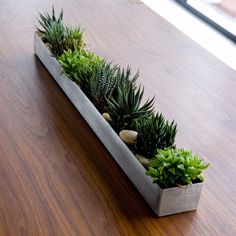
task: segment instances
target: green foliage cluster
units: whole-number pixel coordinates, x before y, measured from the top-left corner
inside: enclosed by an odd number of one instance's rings
[[[56,57],[60,56],[63,52],[69,50],[69,49],[73,51],[78,50],[82,50],[85,48],[85,44],[84,40],[83,33],[79,27],[77,28],[71,28],[64,25],[62,21],[63,19],[63,9],[61,12],[58,17],[56,17],[54,7],[52,9],[52,13],[51,17],[48,13],[40,14],[40,19],[38,20],[42,28],[37,30],[42,34],[42,38],[45,43],[47,43],[48,46],[54,56]]]
[[[63,50],[66,51],[70,50],[75,51],[85,50],[86,46],[86,44],[84,38],[83,32],[80,27],[74,28],[69,27],[65,27],[65,37],[63,43]]]
[[[44,35],[44,39],[45,39],[48,46],[53,55],[57,57],[62,54],[63,50],[63,43],[65,39],[65,29],[63,25],[62,24],[52,23],[53,24],[49,27],[51,28],[46,29],[46,34]]]
[[[116,65],[112,65],[112,63],[108,63],[103,59],[97,55],[91,52],[83,50],[81,51],[76,51],[68,50],[58,57],[58,60],[62,67],[64,72],[74,81],[78,84],[87,96],[89,97],[100,112],[104,112],[108,110],[108,101],[113,102],[113,98],[114,100],[120,99],[120,94],[127,94],[128,90],[132,90],[128,97],[133,97],[135,91],[135,83],[138,77],[138,72],[133,77],[131,74],[131,70],[128,66],[126,70]],[[131,102],[136,99],[135,103],[139,102],[140,104],[143,94],[143,89],[142,92],[139,88],[135,97]],[[109,111],[113,114],[113,109]],[[136,104],[131,104],[132,107]],[[112,123],[116,122],[114,119]],[[119,123],[123,122],[121,120]]]
[[[112,121],[112,125],[114,129],[118,132],[123,129],[131,129],[134,127],[134,123],[137,118],[141,117],[145,117],[149,116],[152,112],[153,110],[154,98],[147,100],[142,106],[141,103],[144,91],[144,89],[140,86],[136,89],[132,84],[128,86],[124,85],[119,87],[118,90],[117,98],[110,98],[110,100],[108,100],[108,111],[110,115]]]
[[[62,25],[63,15],[63,11],[62,9],[57,19],[55,12],[54,7],[52,7],[52,13],[51,15],[45,11],[44,14],[39,13],[40,19],[38,21],[40,25],[41,25],[43,29],[37,28],[38,31],[44,35],[47,34],[48,29],[54,24],[58,24]]]
[[[164,149],[170,147],[174,147],[176,132],[177,134],[177,126],[175,122],[174,121],[170,122],[166,121],[164,117],[161,113],[155,113],[157,114],[152,113],[149,117],[142,117],[136,120],[135,125],[135,129],[138,133],[137,142],[136,144],[137,152],[143,155],[147,158],[153,158],[157,153],[157,149]]]
[[[133,148],[136,153],[141,154],[145,157],[150,159],[150,164],[146,174],[153,178],[153,182],[157,183],[163,188],[181,185],[191,184],[196,181],[204,181],[201,172],[208,167],[198,156],[194,155],[189,151],[181,149],[175,149],[175,138],[177,131],[177,126],[174,121],[170,122],[166,120],[162,114],[154,112],[154,97],[143,102],[144,88],[136,85],[139,73],[132,75],[130,67],[126,69],[108,62],[99,56],[87,50],[83,34],[82,28],[72,28],[68,27],[63,24],[63,12],[62,10],[57,18],[53,7],[51,15],[47,13],[40,14],[39,23],[43,29],[38,29],[42,39],[51,51],[53,56],[57,58],[65,74],[73,81],[78,84],[83,91],[100,112],[108,112],[111,119],[111,125],[117,133],[124,129],[132,129],[138,132],[137,142]]]
[[[116,98],[117,98],[118,94],[118,90],[123,87],[130,87],[130,86],[134,88],[136,87],[136,82],[139,76],[139,72],[135,72],[137,73],[133,76],[132,75],[131,68],[128,66],[126,69],[118,67],[117,69],[117,73],[115,74],[117,83],[116,82],[116,86],[114,90],[114,94],[113,97]]]
[[[68,50],[69,51],[64,51],[64,52],[58,59],[59,63],[60,63],[65,74],[67,74],[70,78],[72,80],[78,84],[84,92],[86,95],[90,97],[90,81],[91,79],[94,75],[97,70],[97,68],[106,63],[104,59],[93,53],[85,50],[80,51],[76,51]]]
[[[158,150],[157,154],[154,158],[150,160],[149,167],[146,174],[152,177],[154,183],[157,183],[160,187],[165,188],[174,187],[179,185],[183,186],[184,185],[190,185],[197,182],[203,182],[204,180],[202,173],[202,171],[208,168],[209,164],[205,164],[202,159],[200,159],[197,155],[193,155],[190,151],[182,149],[177,149],[170,148],[163,150]]]

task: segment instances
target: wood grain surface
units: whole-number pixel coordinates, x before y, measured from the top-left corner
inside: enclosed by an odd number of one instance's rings
[[[100,235],[164,235],[169,236],[184,235],[195,236],[236,235],[236,140],[236,73],[208,53],[145,6],[140,1],[116,0],[53,0],[0,0],[0,236],[39,236]],[[64,8],[65,20],[68,24],[76,25],[80,23],[86,30],[86,37],[91,49],[110,60],[114,60],[123,65],[131,65],[134,70],[140,69],[140,82],[145,85],[146,90],[145,98],[156,95],[156,107],[168,117],[177,121],[179,130],[177,141],[179,147],[189,148],[203,156],[212,163],[205,175],[206,179],[198,210],[162,218],[156,218],[148,206],[63,93],[43,66],[33,54],[33,35],[37,21],[38,11],[50,10],[53,3],[56,9]]]

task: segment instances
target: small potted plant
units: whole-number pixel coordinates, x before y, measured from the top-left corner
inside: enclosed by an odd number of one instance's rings
[[[208,168],[209,164],[204,163],[197,155],[192,154],[192,152],[188,150],[171,148],[168,148],[164,150],[159,150],[154,158],[150,160],[148,169],[146,172],[146,174],[152,177],[153,182],[157,184],[160,188],[160,195],[157,205],[156,211],[159,216],[177,213],[179,212],[188,211],[196,209],[199,201],[202,188],[202,184],[204,180],[202,173],[202,171]]]

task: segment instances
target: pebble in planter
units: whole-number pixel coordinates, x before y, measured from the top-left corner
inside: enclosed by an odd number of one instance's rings
[[[111,122],[111,119],[109,114],[108,113],[104,113],[102,114],[105,120],[109,123]]]
[[[131,145],[135,145],[137,140],[138,133],[136,131],[130,130],[124,130],[120,131],[119,135],[123,142],[124,141],[126,144]]]

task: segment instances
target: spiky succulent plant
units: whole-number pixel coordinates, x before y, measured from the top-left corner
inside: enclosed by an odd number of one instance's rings
[[[62,21],[63,17],[63,12],[62,10],[58,18],[56,17],[55,12],[53,7],[52,9],[52,13],[51,17],[48,13],[40,14],[40,19],[38,20],[43,29],[38,29],[39,33],[40,31],[42,35],[42,40],[46,43],[54,56],[56,57],[60,56],[63,52],[69,50],[69,49],[73,51],[78,50],[84,50],[85,48],[85,43],[83,35],[83,33],[80,28],[81,27],[76,28],[66,27],[63,23]]]
[[[132,86],[128,86],[124,85],[118,88],[118,91],[117,98],[110,98],[108,101],[108,112],[111,118],[111,123],[114,129],[118,132],[123,129],[130,129],[133,127],[134,123],[135,120],[140,117],[147,117],[152,111],[153,110],[154,98],[150,99],[149,99],[142,105],[141,106],[141,102],[143,95],[144,90],[140,85],[137,89]]]
[[[44,14],[39,13],[40,19],[38,19],[39,24],[41,25],[43,29],[37,28],[37,30],[43,34],[46,34],[48,29],[50,28],[53,23],[62,24],[63,16],[63,11],[62,9],[58,17],[57,18],[55,12],[54,7],[52,7],[52,11],[51,16],[48,12],[44,12]]]
[[[136,147],[137,153],[141,154],[147,158],[153,158],[157,153],[157,149],[163,149],[169,147],[174,147],[176,132],[177,134],[177,126],[174,121],[170,122],[165,120],[164,116],[160,113],[155,113],[157,114],[152,113],[149,117],[145,117],[145,118],[142,117],[136,120],[135,125],[135,129],[138,133],[137,141],[136,143]]]
[[[138,72],[133,76],[132,77],[131,68],[129,66],[125,69],[120,67],[117,67],[117,71],[115,75],[117,83],[116,84],[116,88],[115,86],[113,97],[115,97],[116,98],[118,94],[118,89],[122,86],[128,86],[135,87],[136,83],[137,80],[139,76],[139,72]]]
[[[47,29],[47,33],[45,33],[44,38],[50,50],[55,57],[57,57],[63,53],[64,49],[64,45],[63,43],[65,39],[65,27],[61,24],[60,24],[53,22],[49,28]]]
[[[64,52],[58,59],[58,60],[61,65],[63,69],[63,72],[68,75],[70,79],[76,82],[81,88],[88,97],[90,93],[90,81],[96,72],[99,65],[104,64],[105,62],[106,61],[97,55],[91,52],[83,50],[81,51],[77,51],[67,50],[69,51],[64,51]]]
[[[110,63],[103,62],[103,63],[98,64],[97,68],[96,66],[94,73],[95,72],[91,78],[90,83],[90,96],[94,105],[96,106],[98,110],[102,113],[107,111],[107,99],[110,99],[112,96],[117,83],[116,77],[115,75],[117,71],[117,67],[115,64],[115,66]]]
[[[53,55],[56,57],[62,54],[63,50],[63,43],[65,39],[66,35],[66,28],[62,22],[63,18],[63,12],[62,10],[58,17],[56,17],[54,7],[52,7],[52,12],[50,16],[50,14],[46,12],[43,14],[40,13],[40,19],[38,20],[40,25],[42,26],[42,30],[38,28],[38,30],[42,35],[42,39],[48,46]]]
[[[65,38],[63,42],[63,50],[67,51],[68,50],[76,51],[83,50],[85,49],[86,45],[84,38],[83,32],[80,27],[75,28],[67,27],[65,29]]]

